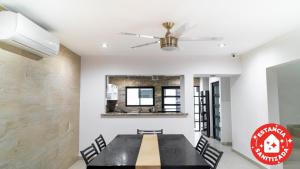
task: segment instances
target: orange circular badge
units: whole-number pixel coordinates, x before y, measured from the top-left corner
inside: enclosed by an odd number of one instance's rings
[[[279,124],[270,123],[262,126],[257,129],[254,133],[251,139],[251,149],[253,154],[256,158],[256,159],[265,164],[270,165],[276,165],[281,163],[285,161],[290,155],[292,151],[293,147],[293,143],[292,138],[287,129]]]

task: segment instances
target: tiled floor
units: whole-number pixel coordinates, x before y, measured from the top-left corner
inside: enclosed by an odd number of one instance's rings
[[[258,167],[252,163],[238,155],[238,154],[232,151],[230,146],[225,146],[219,143],[219,142],[212,139],[209,139],[210,144],[215,147],[219,149],[224,152],[223,156],[219,164],[218,169],[259,169],[259,167]],[[79,160],[71,167],[68,169],[84,169],[86,168],[85,163],[81,160]],[[200,136],[197,135],[195,139],[197,141]]]
[[[260,168],[251,162],[242,157],[233,151],[232,152],[231,146],[225,146],[221,144],[219,143],[221,142],[209,138],[209,144],[218,149],[224,152],[224,153],[217,168],[218,169],[260,169]],[[196,133],[195,136],[195,143],[197,142],[200,137],[201,136]]]
[[[72,165],[69,169],[86,169],[86,165],[83,160],[78,160],[77,162]]]
[[[298,147],[294,147],[293,151],[291,155],[287,161],[285,162],[283,166],[285,166],[282,168],[287,169],[299,169],[300,167],[300,148]]]

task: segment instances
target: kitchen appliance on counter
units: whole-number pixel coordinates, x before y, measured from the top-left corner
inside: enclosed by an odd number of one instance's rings
[[[106,106],[107,112],[115,112],[115,110],[118,100],[118,87],[116,85],[112,84],[108,84],[107,87],[107,104]]]

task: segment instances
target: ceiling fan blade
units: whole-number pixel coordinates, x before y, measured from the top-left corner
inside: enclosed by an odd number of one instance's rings
[[[182,36],[183,34],[196,27],[197,26],[196,24],[192,25],[188,23],[186,23],[182,24],[176,31],[174,31],[173,35],[178,38]]]
[[[133,49],[137,48],[151,45],[159,43],[161,41],[153,41],[155,42],[151,42],[138,45],[130,47]]]
[[[224,39],[221,37],[202,37],[194,38],[182,37],[177,40],[182,41],[220,41]]]
[[[140,38],[146,38],[155,39],[159,39],[160,37],[148,35],[137,34],[133,33],[125,32],[121,32],[121,35],[134,36]]]

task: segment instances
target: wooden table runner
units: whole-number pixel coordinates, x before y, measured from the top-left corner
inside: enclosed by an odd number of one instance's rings
[[[161,169],[160,156],[159,150],[158,139],[157,135],[143,135],[143,137],[139,152],[138,157],[136,163],[136,169]]]

